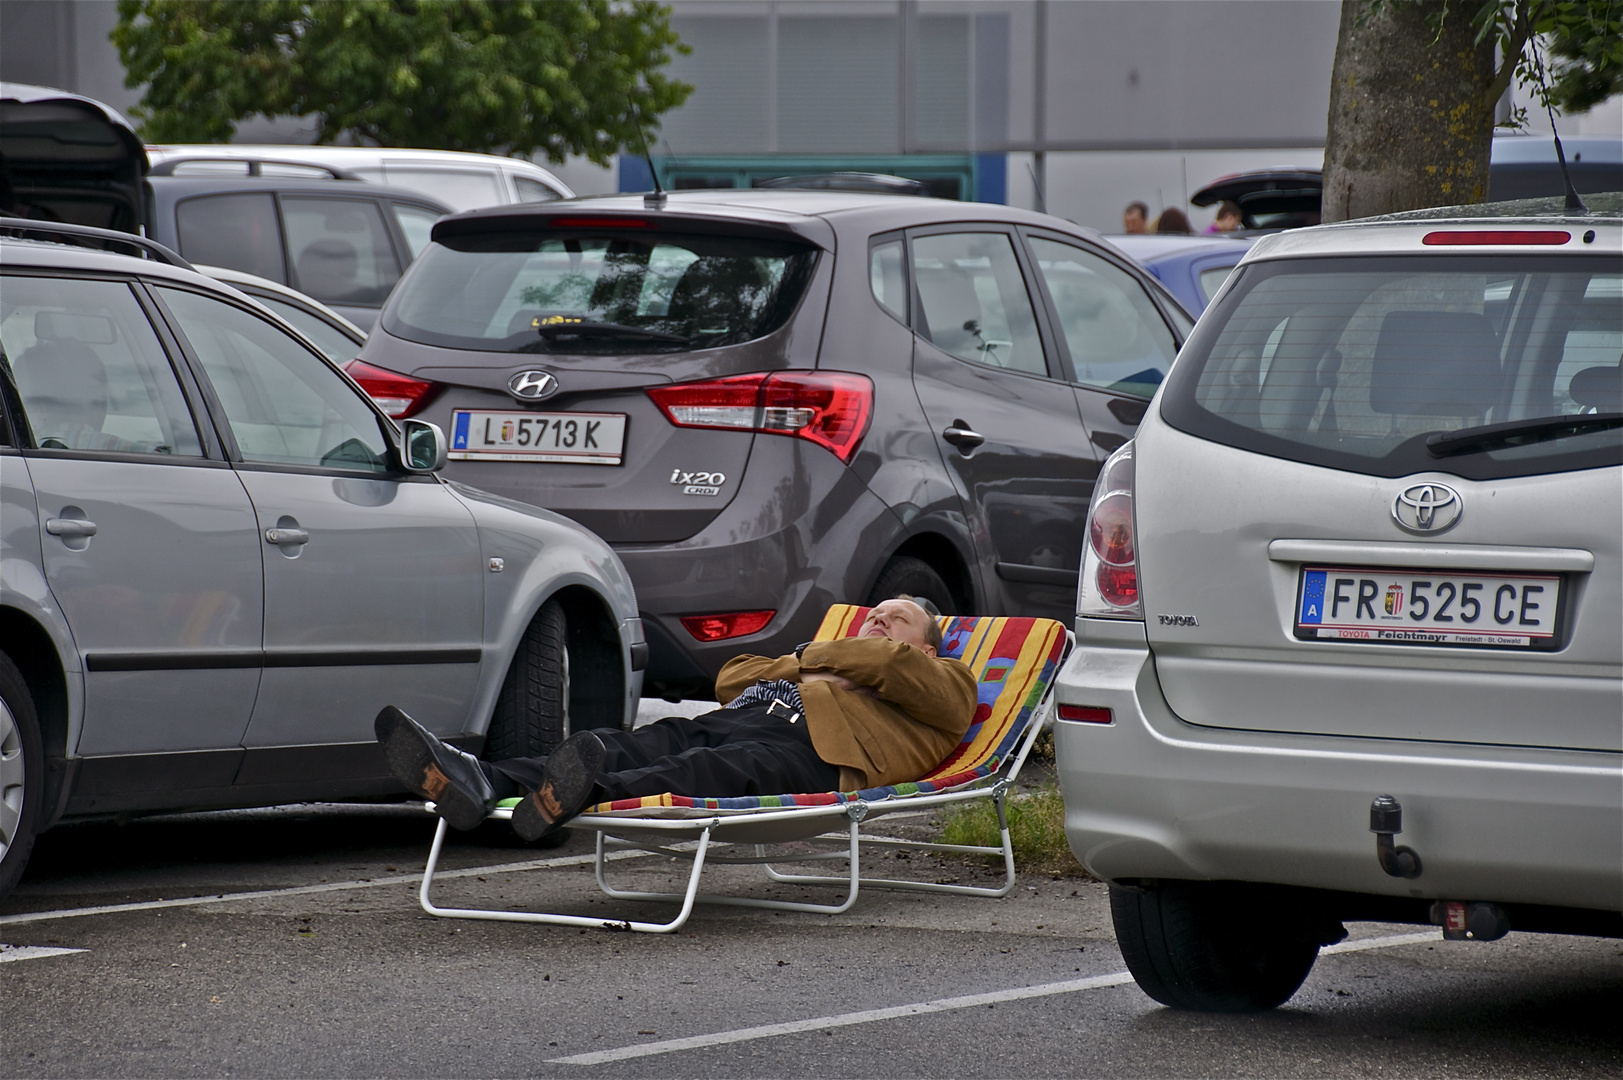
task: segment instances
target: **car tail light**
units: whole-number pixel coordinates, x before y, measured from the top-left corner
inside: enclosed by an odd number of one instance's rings
[[[1570,232],[1557,230],[1461,230],[1457,231],[1435,231],[1425,234],[1421,243],[1430,246],[1483,245],[1560,245],[1568,243],[1571,238]]]
[[[1077,612],[1079,616],[1135,619],[1143,619],[1143,608],[1140,596],[1133,494],[1134,482],[1134,441],[1129,441],[1111,455],[1100,472],[1090,507],[1082,556]]]
[[[1057,708],[1057,715],[1059,719],[1072,721],[1106,724],[1113,723],[1113,714],[1110,708],[1093,706],[1060,704]]]
[[[745,612],[681,617],[681,622],[691,635],[699,641],[708,642],[738,637],[757,632],[766,626],[775,615],[775,610]]]
[[[346,365],[345,370],[388,416],[395,419],[404,419],[420,411],[438,391],[439,384],[410,377],[373,366],[356,359]]]
[[[785,371],[751,374],[647,389],[649,396],[673,425],[769,433],[804,438],[826,448],[847,463],[867,431],[873,409],[873,385],[865,375],[839,372]]]

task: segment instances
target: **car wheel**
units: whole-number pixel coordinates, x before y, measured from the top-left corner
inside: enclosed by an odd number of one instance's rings
[[[504,682],[486,740],[484,755],[487,760],[546,755],[570,734],[569,710],[570,674],[566,616],[562,604],[556,599],[546,602],[533,619],[521,641]]]
[[[6,896],[21,876],[33,846],[43,795],[43,757],[36,711],[22,675],[8,657],[0,653],[0,900]]]
[[[926,562],[913,556],[895,556],[884,565],[867,599],[867,605],[872,606],[901,594],[926,598],[933,602],[942,614],[956,614],[956,608],[950,591],[941,576]]]
[[[1292,997],[1315,963],[1319,947],[1307,925],[1281,916],[1281,903],[1265,891],[1218,883],[1170,882],[1146,889],[1110,888],[1111,909],[1118,943],[1130,972],[1142,990],[1156,1001],[1173,1008],[1210,1012],[1245,1012],[1272,1009]]]

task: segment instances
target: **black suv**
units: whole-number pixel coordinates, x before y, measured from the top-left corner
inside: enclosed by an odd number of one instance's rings
[[[951,611],[1072,617],[1085,516],[1101,460],[1131,435],[1191,321],[1148,275],[1088,231],[1053,217],[1000,206],[878,194],[755,190],[596,198],[467,212],[437,223],[431,244],[401,280],[351,373],[394,417],[420,415],[444,426],[452,441],[447,476],[571,516],[611,542],[632,574],[652,653],[645,692],[672,697],[708,695],[720,664],[740,652],[780,653],[811,637],[827,604],[914,592]]]

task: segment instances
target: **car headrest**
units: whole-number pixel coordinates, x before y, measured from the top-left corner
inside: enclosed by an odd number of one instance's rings
[[[1568,393],[1572,400],[1584,406],[1593,408],[1600,412],[1623,412],[1623,364],[1607,366],[1594,366],[1582,369],[1573,375],[1569,385]]]
[[[1370,406],[1375,412],[1399,416],[1481,417],[1498,400],[1501,380],[1499,337],[1486,316],[1471,312],[1427,311],[1392,311],[1384,317],[1377,341],[1371,373]]]
[[[356,290],[359,260],[356,248],[347,241],[329,238],[315,241],[307,245],[298,255],[295,267],[301,289],[317,299],[346,299]]]

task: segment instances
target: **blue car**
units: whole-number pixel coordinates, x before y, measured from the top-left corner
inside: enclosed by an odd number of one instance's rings
[[[1109,235],[1104,239],[1143,266],[1167,288],[1192,316],[1198,317],[1251,245],[1255,236],[1156,234],[1127,235]]]

